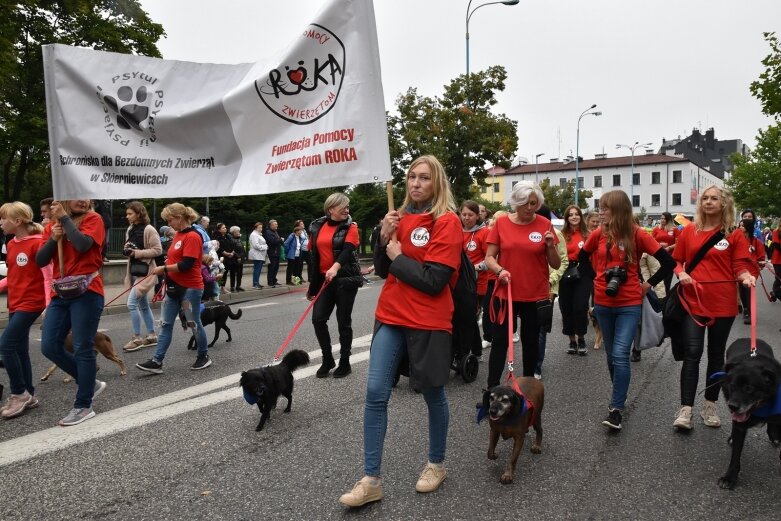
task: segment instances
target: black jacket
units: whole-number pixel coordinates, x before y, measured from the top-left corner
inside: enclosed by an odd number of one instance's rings
[[[334,260],[340,263],[341,267],[332,283],[339,284],[339,288],[354,289],[363,285],[363,279],[358,261],[357,252],[353,245],[345,242],[348,229],[354,224],[349,216],[346,221],[338,223],[332,242],[332,252]],[[313,268],[308,294],[312,296],[318,293],[324,281],[320,268],[320,254],[317,248],[317,238],[322,226],[328,222],[328,217],[324,216],[312,222],[309,228],[309,249],[312,258]]]
[[[268,246],[267,255],[270,257],[274,257],[278,258],[280,255],[280,246],[283,241],[279,235],[278,232],[269,228],[264,228],[262,233],[265,240]]]

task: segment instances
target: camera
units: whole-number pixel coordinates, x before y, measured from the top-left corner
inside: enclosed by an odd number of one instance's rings
[[[124,245],[123,250],[123,254],[126,256],[130,256],[131,251],[140,249],[136,244],[130,241],[129,241]]]
[[[607,284],[605,292],[608,296],[613,297],[617,295],[620,285],[627,280],[627,270],[623,267],[619,266],[615,266],[605,270],[604,275]]]

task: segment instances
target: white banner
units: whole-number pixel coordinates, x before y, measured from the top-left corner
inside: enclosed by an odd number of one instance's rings
[[[387,132],[373,4],[371,0],[332,0],[280,55],[254,64],[225,65],[182,62],[89,50],[56,44],[43,46],[48,122],[54,197],[60,199],[87,198],[118,199],[155,197],[160,198],[262,194],[391,180]]]

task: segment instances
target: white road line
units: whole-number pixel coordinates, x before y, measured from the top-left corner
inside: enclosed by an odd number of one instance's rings
[[[16,438],[0,443],[0,467],[9,465],[54,452],[79,444],[115,434],[181,414],[231,400],[242,399],[242,393],[238,386],[240,372],[232,375],[139,402],[104,413],[97,414],[94,418],[82,424],[66,428],[54,427]],[[294,378],[299,380],[313,376],[318,368],[315,364],[296,371]],[[353,348],[370,346],[371,334],[354,339]],[[350,356],[351,364],[362,362],[369,359],[369,350]],[[308,353],[313,360],[321,355],[319,350]],[[230,385],[229,389],[212,392]]]
[[[263,307],[277,305],[277,303],[275,302],[270,302],[268,303],[264,303],[246,306],[242,306],[238,308],[244,310],[246,309],[250,309]]]

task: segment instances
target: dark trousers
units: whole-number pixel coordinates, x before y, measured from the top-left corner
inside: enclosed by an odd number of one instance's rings
[[[279,264],[280,260],[279,256],[272,256],[268,255],[267,280],[268,286],[277,285],[278,283],[277,278],[277,274],[279,270]]]
[[[683,320],[682,326],[683,350],[684,358],[681,370],[680,381],[681,405],[693,406],[698,383],[699,371],[699,363],[704,350],[706,328],[697,325],[687,313]],[[705,399],[711,401],[717,400],[721,387],[718,379],[712,380],[709,376],[724,369],[725,349],[730,330],[734,321],[734,317],[721,317],[716,319],[714,325],[707,328],[708,352],[708,360],[706,374],[706,384]],[[705,319],[698,316],[698,320],[703,324]]]
[[[312,276],[311,253],[307,250],[302,250],[301,253],[302,264],[297,275],[304,280],[302,270],[303,272],[303,266],[305,265],[307,269],[307,274],[306,281],[311,283]]]
[[[673,274],[671,271],[663,280],[663,281],[665,289],[665,295],[669,295],[670,290],[672,282]]]
[[[327,323],[335,307],[339,335],[340,353],[342,357],[349,357],[351,353],[351,346],[353,335],[351,314],[358,288],[348,289],[343,289],[339,287],[338,279],[334,279],[321,293],[313,306],[312,315],[312,321],[316,337],[323,353],[323,358],[332,357],[331,339]]]
[[[226,266],[226,271],[222,278],[226,283],[229,276],[230,282],[230,289],[233,290],[236,288],[241,286],[241,284],[243,273],[243,264],[239,262]]]
[[[781,264],[773,264],[773,266],[776,276],[773,283],[773,288],[772,290],[776,298],[781,297]]]
[[[574,335],[581,337],[586,335],[588,323],[588,312],[589,300],[592,290],[593,282],[587,278],[581,278],[575,281],[568,281],[562,280],[559,284],[559,305],[562,316],[563,324],[562,334],[569,336]]]
[[[740,300],[743,307],[743,312],[744,316],[751,316],[750,312],[751,308],[750,293],[750,288],[747,287],[742,284],[738,284],[738,288]]]
[[[488,282],[486,294],[482,299],[481,303],[482,305],[482,318],[483,340],[490,341],[492,340],[493,330],[493,325],[490,319],[489,313],[489,309],[495,284],[495,280],[489,280]]]
[[[293,258],[287,258],[286,277],[286,282],[288,285],[292,283],[292,276],[298,276],[300,277],[302,261],[301,256]]]
[[[539,348],[539,326],[537,316],[536,302],[513,302],[513,309],[515,316],[519,316],[521,321],[522,367],[522,376],[533,376],[537,363]],[[494,324],[492,344],[489,360],[489,369],[487,381],[488,388],[499,385],[502,373],[506,365],[508,342],[509,338],[508,333],[507,318],[506,314],[498,320],[502,322]],[[499,299],[493,299],[492,306],[498,306]]]

